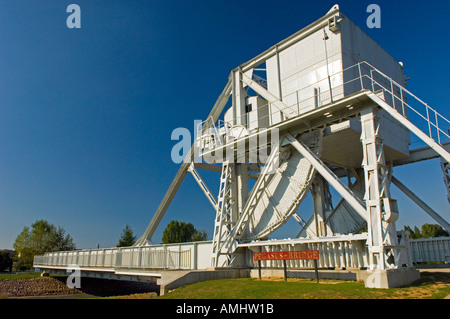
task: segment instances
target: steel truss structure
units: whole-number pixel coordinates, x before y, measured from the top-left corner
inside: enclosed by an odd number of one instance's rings
[[[331,242],[342,236],[348,238],[361,231],[368,233],[366,244],[369,268],[373,270],[398,269],[412,264],[394,224],[399,216],[397,201],[391,197],[391,183],[396,186],[449,232],[450,224],[394,176],[395,167],[433,158],[441,158],[445,186],[450,195],[450,176],[449,172],[450,152],[449,121],[406,89],[394,72],[391,77],[364,59],[344,67],[344,55],[340,55],[341,66],[337,71],[333,60],[338,56],[333,50],[337,36],[344,38],[347,29],[354,28],[336,5],[322,18],[232,71],[225,87],[208,116],[199,129],[197,138],[169,188],[148,227],[135,246],[147,245],[188,172],[193,176],[215,211],[211,261],[211,267],[239,267],[246,263],[241,253],[243,248],[261,247],[261,242],[292,217],[300,224],[297,237],[324,243],[329,237]],[[314,63],[325,65],[320,70],[325,76],[305,88],[313,94],[305,97],[302,87],[292,93],[285,93],[294,73],[288,74],[291,49],[309,45],[310,38],[316,51],[323,42],[327,54],[321,54]],[[216,197],[201,177],[197,169],[217,172],[220,176],[220,187]],[[300,217],[299,208],[308,191],[312,194],[314,211],[308,219]],[[426,146],[416,149],[409,149],[409,134],[417,136]],[[343,198],[334,206],[331,199],[330,186]],[[263,162],[253,153],[262,149],[268,154]],[[194,159],[198,155],[213,162],[196,163]],[[309,71],[318,73],[319,67],[311,64]],[[298,75],[297,88],[306,75]],[[395,66],[403,75],[403,67],[396,62]],[[265,71],[265,75],[257,75],[259,70]],[[225,110],[230,100],[231,108]],[[400,136],[406,136],[404,141],[400,141]]]

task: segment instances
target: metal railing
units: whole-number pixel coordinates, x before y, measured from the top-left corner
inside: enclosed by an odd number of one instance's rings
[[[368,63],[363,61],[335,73],[326,78],[321,79],[307,86],[288,94],[284,94],[280,101],[287,107],[279,110],[271,103],[266,103],[248,113],[243,114],[235,119],[237,123],[241,123],[243,129],[241,134],[246,135],[259,128],[259,123],[267,123],[267,127],[287,119],[286,114],[297,116],[302,115],[319,107],[324,106],[356,92],[365,91],[377,92],[384,101],[399,113],[406,118],[436,142],[440,144],[450,141],[450,121],[415,95],[388,76]],[[198,124],[196,146],[200,149],[199,153],[212,150],[227,143],[234,138],[236,125],[220,119],[215,123],[211,123],[211,118]],[[321,91],[321,87],[327,87],[330,89]],[[258,116],[249,116],[255,111]],[[268,115],[259,116],[264,113]],[[331,82],[331,87],[327,84]]]
[[[367,79],[371,82],[369,90],[375,92],[379,90],[383,90],[385,101],[398,112],[408,119],[437,143],[442,144],[450,139],[450,121],[445,117],[404,87],[383,73],[366,62],[362,62],[358,64],[370,73],[370,75],[363,74],[360,78]]]
[[[418,263],[423,262],[450,262],[450,237],[437,237],[433,238],[411,239],[409,241],[414,262]]]
[[[277,245],[270,245],[270,240],[266,245],[261,241],[261,246],[256,249],[248,250],[246,256],[246,263],[254,268],[258,267],[258,262],[254,261],[253,256],[254,251],[263,252],[291,251],[300,250],[318,250],[319,254],[318,267],[323,268],[361,268],[369,266],[368,252],[366,244],[367,238],[362,235],[355,235],[355,238],[348,240],[345,237],[325,240],[306,240],[302,243],[293,243]],[[314,268],[313,260],[289,260],[285,262],[289,268]],[[261,267],[268,268],[279,268],[283,267],[283,262],[279,260],[271,260],[267,261],[261,261]]]
[[[196,250],[198,245],[210,245],[209,241],[199,243],[173,244],[135,247],[112,248],[54,252],[50,252],[43,255],[34,257],[34,267],[39,268],[39,266],[56,267],[64,268],[72,265],[76,265],[80,267],[106,269],[128,268],[143,269],[195,269],[198,261],[193,258],[197,258]]]

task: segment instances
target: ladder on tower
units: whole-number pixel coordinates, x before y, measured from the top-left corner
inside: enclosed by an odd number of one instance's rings
[[[232,227],[232,220],[231,211],[233,203],[232,197],[233,177],[232,171],[234,165],[225,160],[222,166],[218,199],[216,206],[216,215],[214,224],[214,228],[212,248],[212,254],[211,267],[220,267],[220,256],[224,254],[223,250],[224,242],[223,240],[231,233]],[[229,263],[231,256],[227,254],[225,254],[225,264]]]

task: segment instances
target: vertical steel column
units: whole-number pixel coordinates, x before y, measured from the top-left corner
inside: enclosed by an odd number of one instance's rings
[[[326,181],[322,176],[316,175],[312,183],[311,188],[311,193],[313,198],[314,212],[315,228],[315,232],[317,237],[323,237],[327,236],[327,227],[325,223],[326,217],[326,212],[332,210],[331,195],[330,195],[328,183]]]
[[[248,180],[248,165],[245,163],[240,164],[238,163],[235,168],[236,176],[236,193],[237,205],[236,210],[233,215],[235,222],[239,217],[239,213],[243,211],[246,202],[248,198],[249,193]]]
[[[234,124],[246,126],[248,124],[245,109],[245,99],[247,95],[246,91],[244,89],[242,79],[242,73],[240,67],[233,71],[233,83],[232,104],[234,115],[233,113],[234,119]]]
[[[389,188],[389,183],[390,171],[385,162],[382,140],[379,136],[380,125],[378,118],[371,107],[361,111],[361,116],[362,132],[361,139],[363,147],[363,163],[365,183],[365,199],[368,216],[368,235],[369,265],[370,269],[383,269],[395,267],[393,252],[393,248],[398,248],[396,232],[394,223],[398,216],[394,210],[391,211],[391,202]]]
[[[444,178],[444,182],[446,187],[447,193],[447,197],[450,204],[450,165],[445,159],[441,157],[441,167],[443,172]]]

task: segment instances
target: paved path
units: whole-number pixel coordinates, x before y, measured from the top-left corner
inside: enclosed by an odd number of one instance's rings
[[[422,272],[437,272],[446,273],[450,273],[450,268],[420,268],[419,271]]]

